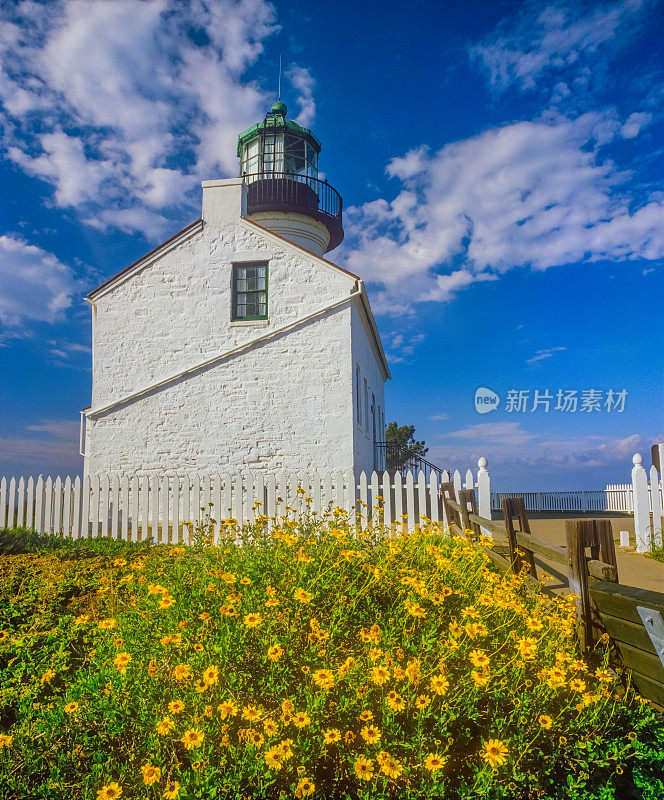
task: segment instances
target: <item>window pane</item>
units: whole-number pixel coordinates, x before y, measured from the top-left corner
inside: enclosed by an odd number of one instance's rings
[[[267,265],[263,263],[233,264],[233,290],[234,294],[233,303],[234,319],[267,318]]]

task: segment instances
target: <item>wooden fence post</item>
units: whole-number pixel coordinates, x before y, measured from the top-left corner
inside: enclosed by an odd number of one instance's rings
[[[524,497],[503,497],[502,502],[505,526],[507,534],[512,569],[515,574],[519,573],[523,566],[523,561],[519,553],[523,553],[528,567],[528,573],[537,580],[537,570],[533,552],[518,544],[516,538],[516,533],[520,532],[531,536],[530,528]],[[519,527],[515,529],[515,519]]]
[[[455,524],[460,528],[462,527],[460,515],[456,510],[447,505],[447,500],[449,499],[456,503],[457,499],[455,486],[453,481],[445,481],[441,483],[440,490],[443,503],[444,517],[451,535],[455,535],[450,525]]]
[[[565,521],[568,561],[568,575],[570,591],[578,596],[576,600],[577,618],[579,622],[579,636],[582,647],[592,647],[595,641],[594,628],[601,625],[598,614],[591,601],[589,590],[591,580],[587,562],[601,560],[601,564],[596,565],[599,569],[610,567],[601,575],[605,581],[610,577],[605,573],[610,572],[616,582],[618,578],[615,545],[613,539],[611,523],[610,519],[578,519]],[[590,548],[590,558],[586,554],[586,548]]]
[[[458,501],[461,507],[461,526],[463,531],[466,536],[470,536],[471,534],[480,535],[480,529],[478,524],[470,521],[469,516],[469,512],[477,515],[477,509],[475,491],[471,488],[467,488],[459,491],[458,495],[459,499]]]
[[[648,479],[646,472],[642,465],[642,457],[640,453],[636,453],[633,457],[632,481],[634,500],[634,521],[636,540],[636,552],[647,552],[650,548],[651,537],[650,532],[650,509]]]

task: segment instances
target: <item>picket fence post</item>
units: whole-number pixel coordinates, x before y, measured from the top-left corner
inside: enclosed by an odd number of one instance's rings
[[[487,519],[491,520],[491,504],[490,477],[487,468],[487,458],[481,457],[478,461],[477,486],[478,488],[478,515]],[[492,538],[492,532],[486,528],[482,527],[481,534],[485,537]]]
[[[636,552],[647,552],[650,548],[650,508],[648,478],[645,470],[642,465],[643,458],[639,452],[633,456],[632,483],[633,491],[634,521],[636,540]]]
[[[652,521],[653,519],[652,531],[654,544],[660,548],[662,544],[662,509],[659,488],[659,478],[657,468],[653,465],[650,471],[650,491],[652,511]]]

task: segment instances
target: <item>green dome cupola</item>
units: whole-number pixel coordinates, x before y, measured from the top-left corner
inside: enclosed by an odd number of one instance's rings
[[[343,239],[341,197],[331,185],[318,179],[318,159],[322,144],[311,131],[287,117],[287,106],[279,98],[271,107],[264,120],[239,134],[237,152],[240,163],[240,176],[244,178],[247,185],[247,216],[260,224],[320,255],[336,247]]]

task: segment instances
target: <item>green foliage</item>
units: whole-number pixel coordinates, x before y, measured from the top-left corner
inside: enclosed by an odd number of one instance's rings
[[[417,456],[424,457],[429,450],[425,445],[425,441],[418,441],[414,439],[415,426],[411,425],[398,426],[397,422],[390,422],[386,427],[386,442],[397,444],[409,450]]]
[[[663,563],[664,563],[664,546],[658,546],[653,543],[651,546],[651,551],[648,555],[654,559]]]
[[[596,653],[600,668],[590,668],[575,651],[573,604],[565,599],[525,593],[522,578],[497,574],[467,540],[449,538],[433,525],[412,536],[387,537],[378,528],[359,532],[338,508],[321,518],[309,512],[309,498],[302,497],[299,512],[240,529],[233,520],[192,525],[193,547],[102,541],[63,542],[22,533],[0,535],[0,774],[1,800],[31,798],[129,798],[380,798],[606,800],[663,798],[664,726],[660,717],[606,669],[607,652]]]

